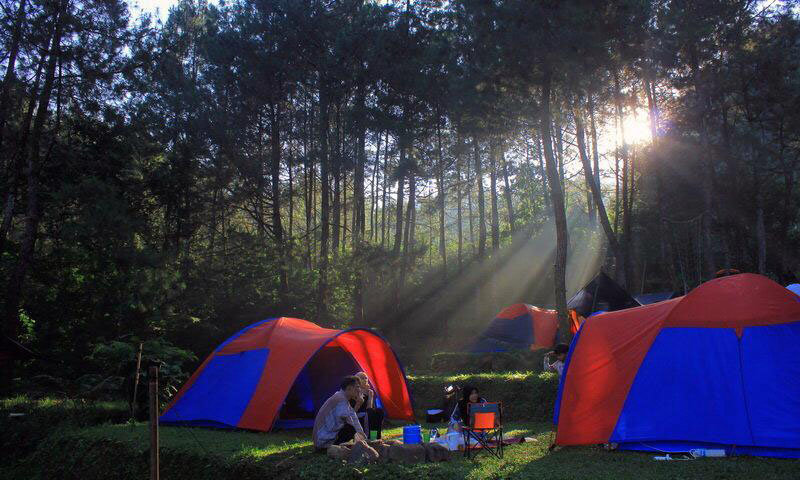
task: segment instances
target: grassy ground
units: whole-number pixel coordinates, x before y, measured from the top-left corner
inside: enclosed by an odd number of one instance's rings
[[[796,479],[800,470],[800,461],[745,458],[704,459],[682,462],[656,462],[652,454],[607,452],[599,448],[567,448],[548,453],[552,434],[547,423],[515,423],[506,425],[507,436],[532,436],[536,441],[508,447],[502,460],[482,456],[477,460],[466,460],[458,453],[451,462],[436,464],[404,465],[395,464],[352,467],[312,452],[309,430],[275,432],[266,434],[167,427],[161,429],[162,479],[227,479],[246,480],[251,478],[312,479],[391,478],[478,479],[623,479],[677,479],[700,478],[727,479]],[[145,478],[147,473],[148,441],[146,424],[106,425],[62,432],[52,436],[27,463],[27,468],[19,468],[0,478]],[[400,435],[400,427],[387,430],[387,436]]]

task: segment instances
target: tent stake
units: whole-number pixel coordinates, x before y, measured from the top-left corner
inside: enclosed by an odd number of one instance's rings
[[[150,480],[159,480],[159,456],[158,452],[159,448],[158,415],[158,366],[151,366],[149,369],[149,402],[150,424]]]

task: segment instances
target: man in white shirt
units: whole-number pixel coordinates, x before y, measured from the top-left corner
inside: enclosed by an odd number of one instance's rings
[[[569,348],[566,344],[559,344],[554,347],[554,349],[545,355],[543,361],[543,368],[545,372],[550,371],[557,372],[561,376],[563,372],[564,364]],[[551,358],[555,358],[555,361],[549,362]]]
[[[358,378],[353,376],[348,376],[343,379],[340,385],[340,390],[333,394],[321,407],[315,419],[312,435],[314,446],[318,449],[324,449],[332,445],[337,445],[353,439],[357,441],[364,441],[366,437],[355,412],[350,403],[351,400],[355,400],[361,393],[360,382]]]

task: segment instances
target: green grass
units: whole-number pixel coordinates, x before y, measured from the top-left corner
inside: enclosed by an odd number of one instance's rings
[[[421,478],[448,479],[462,478],[475,480],[508,478],[523,479],[682,479],[697,478],[730,479],[773,478],[796,479],[800,470],[800,461],[741,457],[674,462],[656,462],[651,454],[624,452],[608,452],[596,447],[566,448],[548,453],[552,433],[547,423],[514,423],[506,425],[507,436],[533,436],[537,441],[507,447],[502,461],[481,455],[477,460],[465,460],[459,452],[447,463],[413,465],[387,464],[353,467],[312,452],[309,430],[256,433],[192,428],[166,427],[161,428],[161,453],[162,479],[231,479],[240,480],[272,478],[287,479]],[[83,479],[120,478],[147,478],[148,434],[146,424],[130,425],[106,425],[62,432],[54,435],[37,450],[25,467],[16,469],[15,475],[0,478],[67,478],[77,476]],[[384,431],[387,436],[400,435],[402,430],[398,427]]]

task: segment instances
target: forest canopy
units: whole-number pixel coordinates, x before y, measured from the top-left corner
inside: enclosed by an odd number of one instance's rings
[[[400,348],[458,348],[502,308],[517,301],[565,311],[565,301],[602,268],[633,294],[666,291],[685,293],[725,267],[765,274],[786,285],[800,276],[797,172],[800,160],[800,18],[791,3],[737,0],[589,1],[492,0],[375,2],[363,0],[180,0],[162,20],[134,14],[119,0],[0,0],[0,169],[0,267],[3,334],[55,359],[68,376],[108,342],[162,338],[201,357],[220,341],[247,324],[272,316],[294,316],[332,327],[364,326],[377,329]]]

